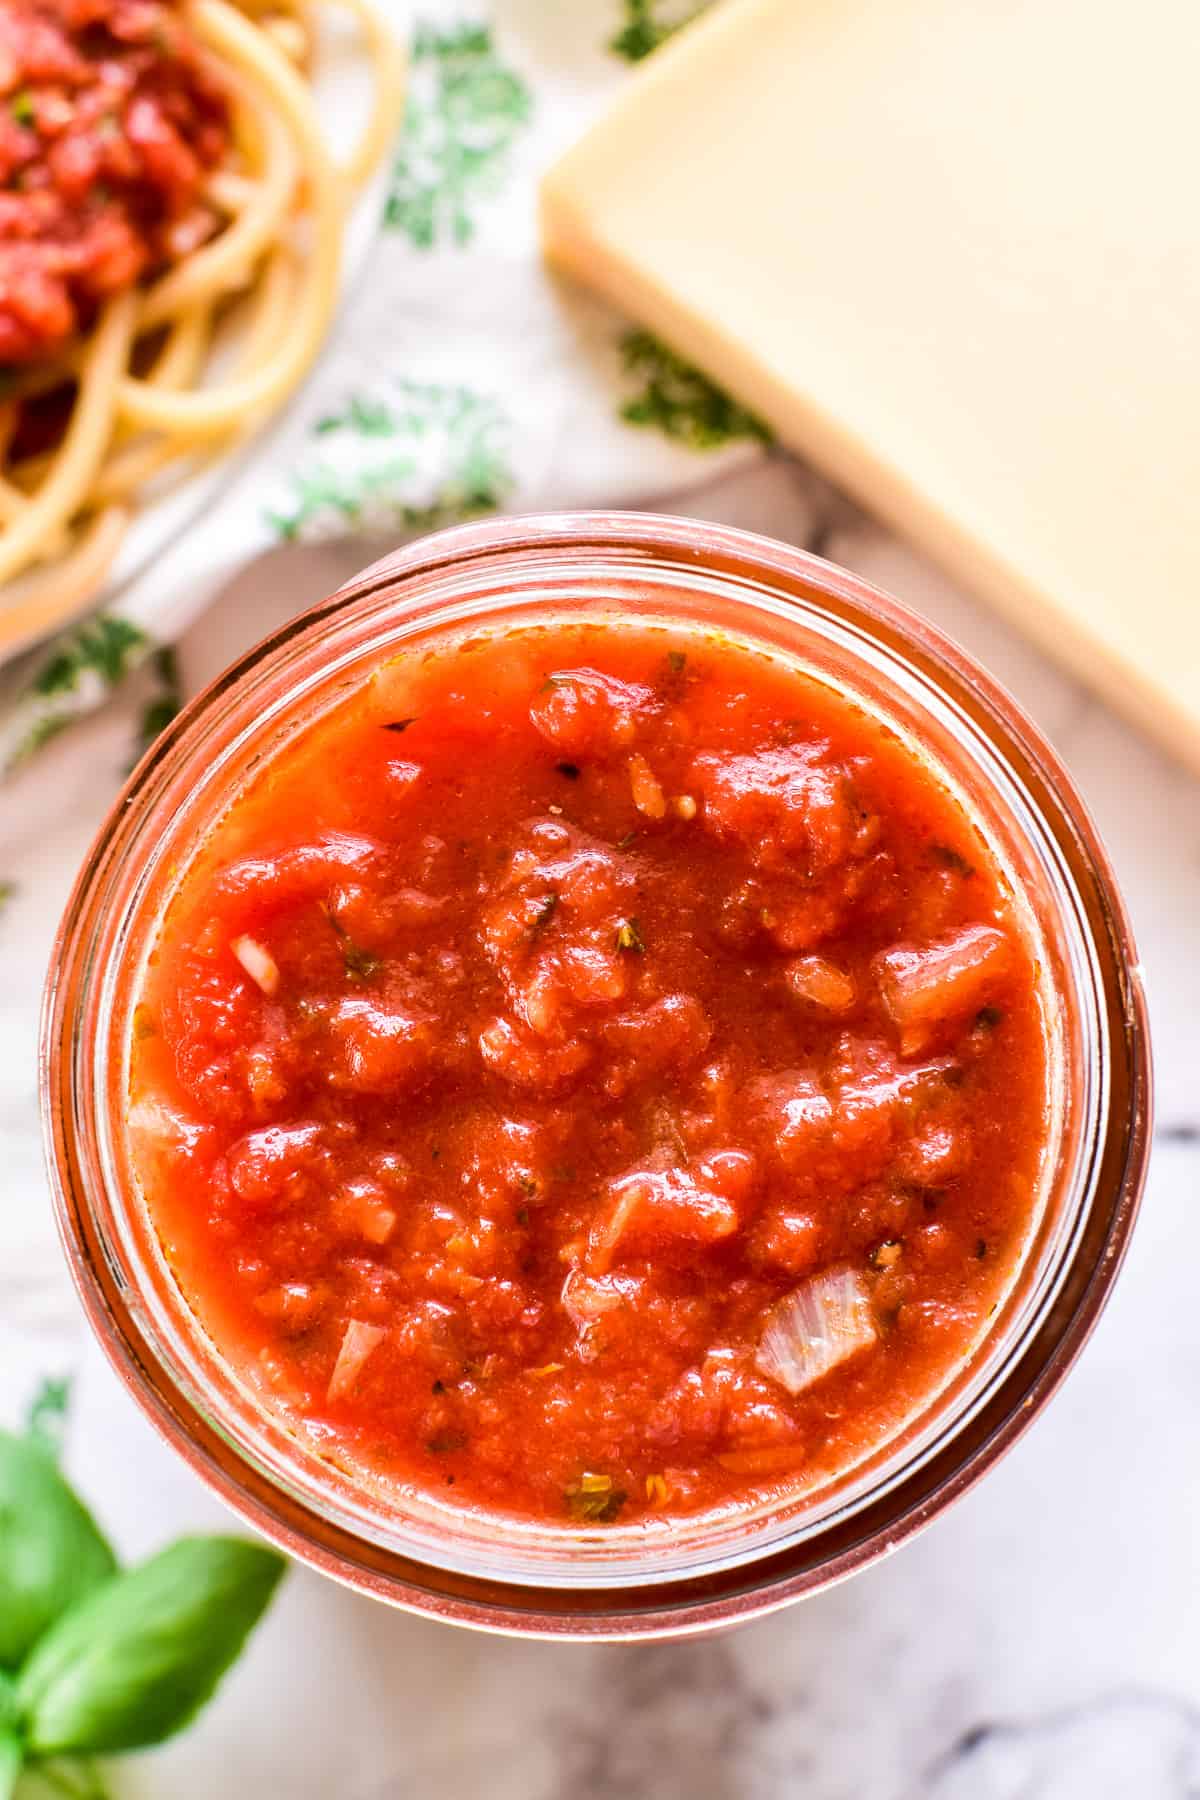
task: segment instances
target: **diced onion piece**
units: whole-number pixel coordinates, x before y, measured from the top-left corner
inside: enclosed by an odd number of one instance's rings
[[[807,1005],[834,1014],[845,1013],[853,1007],[855,1000],[855,986],[850,976],[827,959],[814,955],[800,956],[789,963],[784,972],[785,981],[793,996]]]
[[[982,1007],[997,983],[1005,977],[1012,962],[1012,945],[1004,933],[990,926],[973,926],[962,929],[919,950],[898,948],[880,955],[876,964],[880,993],[886,1011],[899,1032],[900,1049],[905,1054],[920,1052],[945,1022],[958,1020]]]
[[[385,1329],[352,1319],[347,1325],[327,1390],[328,1399],[335,1400],[344,1396],[353,1389],[368,1358],[387,1335]]]
[[[280,971],[273,957],[261,944],[246,934],[233,939],[231,946],[234,956],[250,978],[267,996],[274,996],[278,990],[280,979]]]
[[[758,1370],[778,1382],[795,1397],[840,1364],[876,1343],[877,1335],[868,1292],[861,1276],[850,1268],[838,1268],[811,1277],[775,1305],[768,1314],[755,1359]]]
[[[637,810],[647,817],[656,820],[664,819],[666,812],[666,798],[661,785],[643,755],[636,753],[629,760],[632,799]]]

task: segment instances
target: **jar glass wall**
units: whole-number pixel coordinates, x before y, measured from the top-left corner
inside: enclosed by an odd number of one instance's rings
[[[1151,1101],[1145,1010],[1131,935],[1102,845],[1061,763],[1009,697],[941,634],[862,580],[802,552],[720,527],[648,516],[591,514],[489,522],[440,534],[400,551],[251,651],[189,706],[140,765],[93,846],[64,918],[46,999],[43,1051],[44,1113],[63,1240],[93,1328],[138,1402],[193,1467],[246,1519],[296,1556],[370,1593],[429,1614],[510,1632],[616,1637],[693,1631],[768,1610],[844,1576],[900,1542],[975,1480],[1016,1436],[1061,1378],[1094,1322],[1124,1250],[1144,1175]],[[823,1488],[652,1531],[554,1527],[456,1509],[419,1493],[399,1511],[297,1437],[223,1359],[183,1300],[139,1195],[125,1132],[128,1053],[138,978],[182,869],[239,789],[288,738],[327,712],[399,650],[525,623],[585,617],[683,623],[763,646],[856,695],[936,769],[995,847],[1038,953],[1050,1072],[1049,1131],[1039,1210],[1010,1289],[972,1353],[895,1435]]]

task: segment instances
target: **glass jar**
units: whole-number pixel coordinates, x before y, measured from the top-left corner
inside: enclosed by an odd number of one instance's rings
[[[291,1554],[365,1592],[425,1614],[510,1633],[616,1639],[689,1633],[764,1613],[844,1577],[900,1544],[966,1490],[1016,1438],[1059,1383],[1092,1328],[1121,1261],[1139,1201],[1150,1133],[1150,1071],[1145,1006],[1132,936],[1105,852],[1062,763],[1006,693],[937,630],[858,577],[794,548],[718,526],[644,515],[586,514],[492,521],[443,532],[397,552],[250,651],[189,705],[142,762],[106,821],[79,877],[61,929],[46,996],[43,1045],[44,1114],[62,1238],[92,1328],[137,1402],[188,1463],[250,1524]],[[748,1504],[719,1520],[676,1521],[670,1529],[555,1527],[456,1510],[427,1495],[388,1509],[269,1414],[200,1328],[174,1282],[132,1176],[124,1126],[132,1003],[161,912],[190,852],[245,779],[283,739],[335,703],[386,657],[426,640],[540,618],[618,615],[685,621],[766,645],[844,685],[884,717],[959,795],[998,852],[1039,953],[1051,1072],[1048,1145],[1040,1209],[1009,1291],[976,1349],[898,1434],[820,1493]]]

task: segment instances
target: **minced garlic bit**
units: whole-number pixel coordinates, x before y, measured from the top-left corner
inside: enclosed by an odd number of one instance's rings
[[[784,969],[784,979],[794,997],[809,1006],[835,1014],[847,1012],[853,1008],[856,998],[855,985],[850,976],[831,961],[817,955],[805,955],[794,960]]]
[[[686,821],[691,821],[696,817],[698,809],[696,800],[692,795],[684,794],[675,797],[672,801],[672,808],[678,817]]]
[[[232,941],[231,948],[235,957],[247,974],[266,995],[273,996],[277,993],[280,981],[280,971],[273,957],[260,943],[245,934]]]
[[[666,815],[666,800],[662,787],[644,757],[638,752],[629,758],[632,797],[637,810],[648,818],[660,820]]]
[[[353,1390],[368,1358],[387,1335],[384,1328],[360,1321],[350,1320],[347,1325],[327,1390],[328,1399],[335,1400],[344,1396]]]

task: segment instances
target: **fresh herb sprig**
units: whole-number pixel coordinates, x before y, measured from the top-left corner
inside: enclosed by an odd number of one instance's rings
[[[23,1768],[44,1769],[62,1789],[102,1797],[105,1788],[87,1764],[91,1757],[157,1745],[185,1727],[209,1700],[268,1605],[285,1568],[282,1558],[263,1546],[232,1537],[186,1537],[136,1567],[123,1570],[91,1515],[64,1478],[50,1449],[41,1441],[0,1431],[0,1800],[10,1800]],[[76,1768],[77,1783],[63,1776],[63,1759]]]

